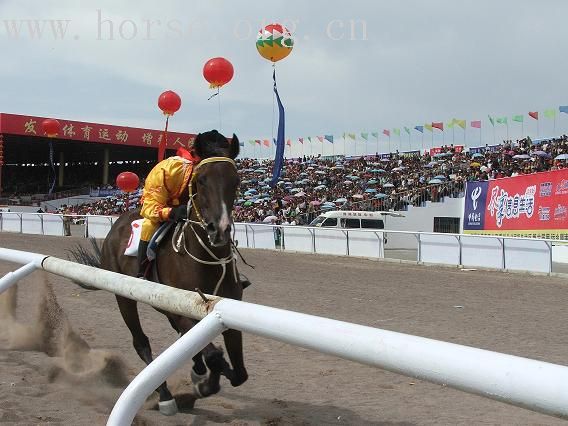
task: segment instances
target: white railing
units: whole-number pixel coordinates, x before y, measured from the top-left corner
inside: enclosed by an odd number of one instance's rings
[[[568,367],[535,360],[384,330],[239,301],[208,296],[210,301],[205,303],[198,294],[39,254],[0,248],[0,259],[26,265],[0,279],[0,293],[34,271],[40,269],[139,301],[170,312],[190,317],[201,321],[159,356],[132,381],[119,398],[108,420],[108,425],[121,425],[130,424],[148,396],[177,369],[186,363],[200,350],[226,329],[234,329],[343,358],[431,382],[445,385],[467,392],[554,416],[566,418],[568,414]]]
[[[379,259],[396,255],[397,251],[404,250],[418,263],[433,263],[467,267],[481,267],[509,271],[528,271],[552,274],[553,261],[557,262],[568,263],[568,241],[544,239],[479,235],[385,230],[322,228],[260,224],[236,223],[235,228],[235,239],[240,247],[363,257]],[[82,236],[100,238],[105,238],[118,216],[76,215],[62,215],[29,213],[1,212],[0,217],[0,231],[4,231],[50,235],[71,235],[71,224],[83,225],[78,231]]]

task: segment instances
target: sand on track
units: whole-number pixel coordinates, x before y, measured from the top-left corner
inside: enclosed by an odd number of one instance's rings
[[[286,309],[568,365],[568,339],[567,282],[561,278],[419,266],[340,257],[243,250],[248,261],[256,266],[255,270],[241,267],[254,283],[246,292],[244,300]],[[249,381],[239,388],[233,388],[223,378],[221,394],[196,402],[195,408],[171,417],[163,417],[154,408],[156,398],[152,397],[136,419],[138,424],[253,425],[342,424],[346,425],[479,424],[561,424],[560,420],[472,395],[250,335],[245,335],[245,359],[250,376]],[[131,345],[131,337],[119,314],[113,295],[102,291],[87,291],[60,277],[37,272],[21,281],[17,290],[1,296],[0,305],[0,423],[94,425],[103,424],[125,384],[144,366]],[[78,242],[88,245],[83,238],[50,237],[0,233],[0,246],[31,251],[67,258],[66,251]],[[158,354],[177,338],[164,316],[145,306],[140,306],[143,327],[150,339],[154,354]],[[168,381],[174,395],[185,396],[190,388],[188,365]],[[17,266],[0,261],[0,276]]]

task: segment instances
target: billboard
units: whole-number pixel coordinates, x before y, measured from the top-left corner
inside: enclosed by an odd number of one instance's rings
[[[487,181],[467,182],[464,209],[464,233],[535,237],[557,239],[568,239],[568,169],[558,170]]]

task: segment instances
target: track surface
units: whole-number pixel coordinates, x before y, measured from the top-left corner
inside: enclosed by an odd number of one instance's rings
[[[568,288],[565,279],[481,271],[460,271],[452,269],[396,264],[349,258],[242,250],[247,259],[256,269],[241,268],[255,284],[245,291],[247,301],[538,359],[568,365]],[[156,400],[150,400],[137,418],[137,424],[235,424],[295,425],[300,424],[397,425],[454,424],[564,424],[560,420],[457,391],[253,336],[247,335],[245,339],[245,357],[251,378],[241,388],[234,388],[224,379],[221,394],[205,400],[198,400],[194,409],[168,418],[161,416],[152,408]],[[131,337],[121,318],[112,295],[101,291],[89,292],[56,275],[47,277],[72,328],[92,349],[82,349],[94,365],[82,366],[81,375],[67,365],[70,358],[38,351],[6,349],[10,343],[5,327],[0,338],[0,423],[35,424],[40,423],[85,425],[104,424],[122,385],[113,388],[112,381],[122,383],[119,376],[125,373],[130,380],[143,366],[131,345]],[[37,252],[67,258],[66,250],[77,243],[87,243],[83,238],[47,237],[1,233],[0,246]],[[34,323],[38,304],[42,297],[45,278],[38,272],[22,281],[18,290],[17,321],[39,327]],[[141,306],[142,322],[156,355],[177,337],[164,317],[146,306]],[[170,381],[173,394],[182,395],[190,391],[188,370],[178,372]],[[15,266],[0,261],[0,275],[12,270]],[[100,357],[115,360],[97,370]]]

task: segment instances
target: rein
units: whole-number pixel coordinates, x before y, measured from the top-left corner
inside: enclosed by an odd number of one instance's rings
[[[195,167],[189,184],[189,198],[187,208],[188,218],[177,224],[172,237],[172,248],[177,254],[183,249],[188,256],[195,261],[202,264],[212,266],[221,266],[222,272],[212,295],[216,296],[219,290],[220,286],[226,275],[227,264],[232,263],[233,274],[236,282],[238,282],[234,244],[231,237],[229,255],[221,258],[215,255],[212,251],[198,234],[193,226],[198,225],[206,232],[206,224],[203,219],[198,205],[196,201],[197,194],[193,190],[194,183],[198,175],[198,172],[202,165],[218,162],[227,162],[232,164],[236,168],[236,164],[231,158],[225,157],[212,157],[201,160]],[[187,227],[191,229],[196,239],[201,246],[213,260],[206,260],[198,258],[189,251],[186,244],[185,232]],[[197,221],[189,219],[192,209],[196,213]]]

